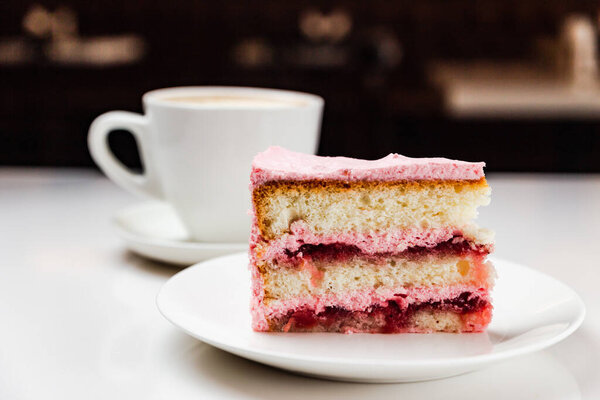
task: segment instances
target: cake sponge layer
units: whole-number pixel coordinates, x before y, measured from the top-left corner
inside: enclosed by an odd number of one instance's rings
[[[395,257],[381,258],[375,264],[371,260],[360,257],[336,261],[303,260],[298,266],[290,267],[265,263],[258,266],[264,282],[264,301],[267,306],[271,300],[278,300],[362,290],[384,290],[401,286],[406,287],[428,287],[452,285],[470,285],[487,288],[492,286],[495,274],[490,263],[482,263],[482,257],[447,256],[442,258],[430,256],[411,259]]]
[[[490,191],[485,178],[473,181],[404,181],[400,182],[284,181],[268,182],[255,188],[253,192],[254,211],[259,232],[264,239],[269,240],[290,232],[291,224],[296,221],[302,221],[309,230],[317,234],[333,234],[341,232],[377,232],[413,228],[425,229],[467,225],[477,214],[477,207],[488,204]]]

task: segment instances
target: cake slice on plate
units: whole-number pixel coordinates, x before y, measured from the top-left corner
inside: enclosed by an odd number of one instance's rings
[[[255,157],[252,167],[251,182],[253,209],[253,227],[250,245],[250,268],[252,275],[252,310],[253,328],[258,331],[291,332],[360,332],[383,333],[418,332],[480,332],[489,324],[492,314],[490,294],[495,274],[493,267],[485,258],[493,250],[492,233],[473,225],[478,207],[489,203],[490,190],[483,173],[484,163],[472,163],[441,158],[410,158],[395,154],[373,161],[336,157],[322,157],[292,152],[279,147],[272,147]]]

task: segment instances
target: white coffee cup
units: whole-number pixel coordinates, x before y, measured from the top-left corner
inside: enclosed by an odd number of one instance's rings
[[[94,120],[89,130],[88,145],[93,159],[108,177],[124,188],[132,192],[171,203],[193,240],[208,242],[239,242],[248,240],[250,223],[247,213],[250,207],[249,176],[253,157],[270,146],[277,145],[301,152],[315,154],[318,145],[323,99],[316,95],[282,90],[235,87],[183,87],[154,90],[143,95],[144,115],[122,111],[107,112]],[[144,168],[143,175],[133,173],[117,160],[109,148],[107,138],[109,132],[118,129],[130,131],[135,136]]]

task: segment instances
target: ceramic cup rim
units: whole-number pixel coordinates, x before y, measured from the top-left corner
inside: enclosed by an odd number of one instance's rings
[[[324,103],[324,99],[318,95],[302,92],[278,89],[232,86],[183,86],[158,89],[147,92],[142,96],[142,100],[144,107],[151,106],[157,106],[174,109],[207,110],[282,110],[316,108],[322,107]],[[277,99],[288,101],[273,107],[262,105],[243,104],[197,103],[176,102],[168,100],[169,97],[180,96],[184,95],[189,96],[194,94],[209,95],[231,95],[250,96],[258,98]],[[299,101],[303,104],[295,104],[291,101]]]

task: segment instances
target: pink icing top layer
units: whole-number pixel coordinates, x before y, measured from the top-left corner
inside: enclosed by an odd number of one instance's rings
[[[259,154],[253,159],[251,181],[252,186],[257,186],[269,181],[286,180],[316,180],[362,181],[437,180],[478,180],[485,176],[483,170],[485,163],[481,162],[474,163],[443,158],[411,158],[396,154],[391,154],[379,160],[364,160],[342,157],[324,157],[294,152],[280,147],[274,146]]]

